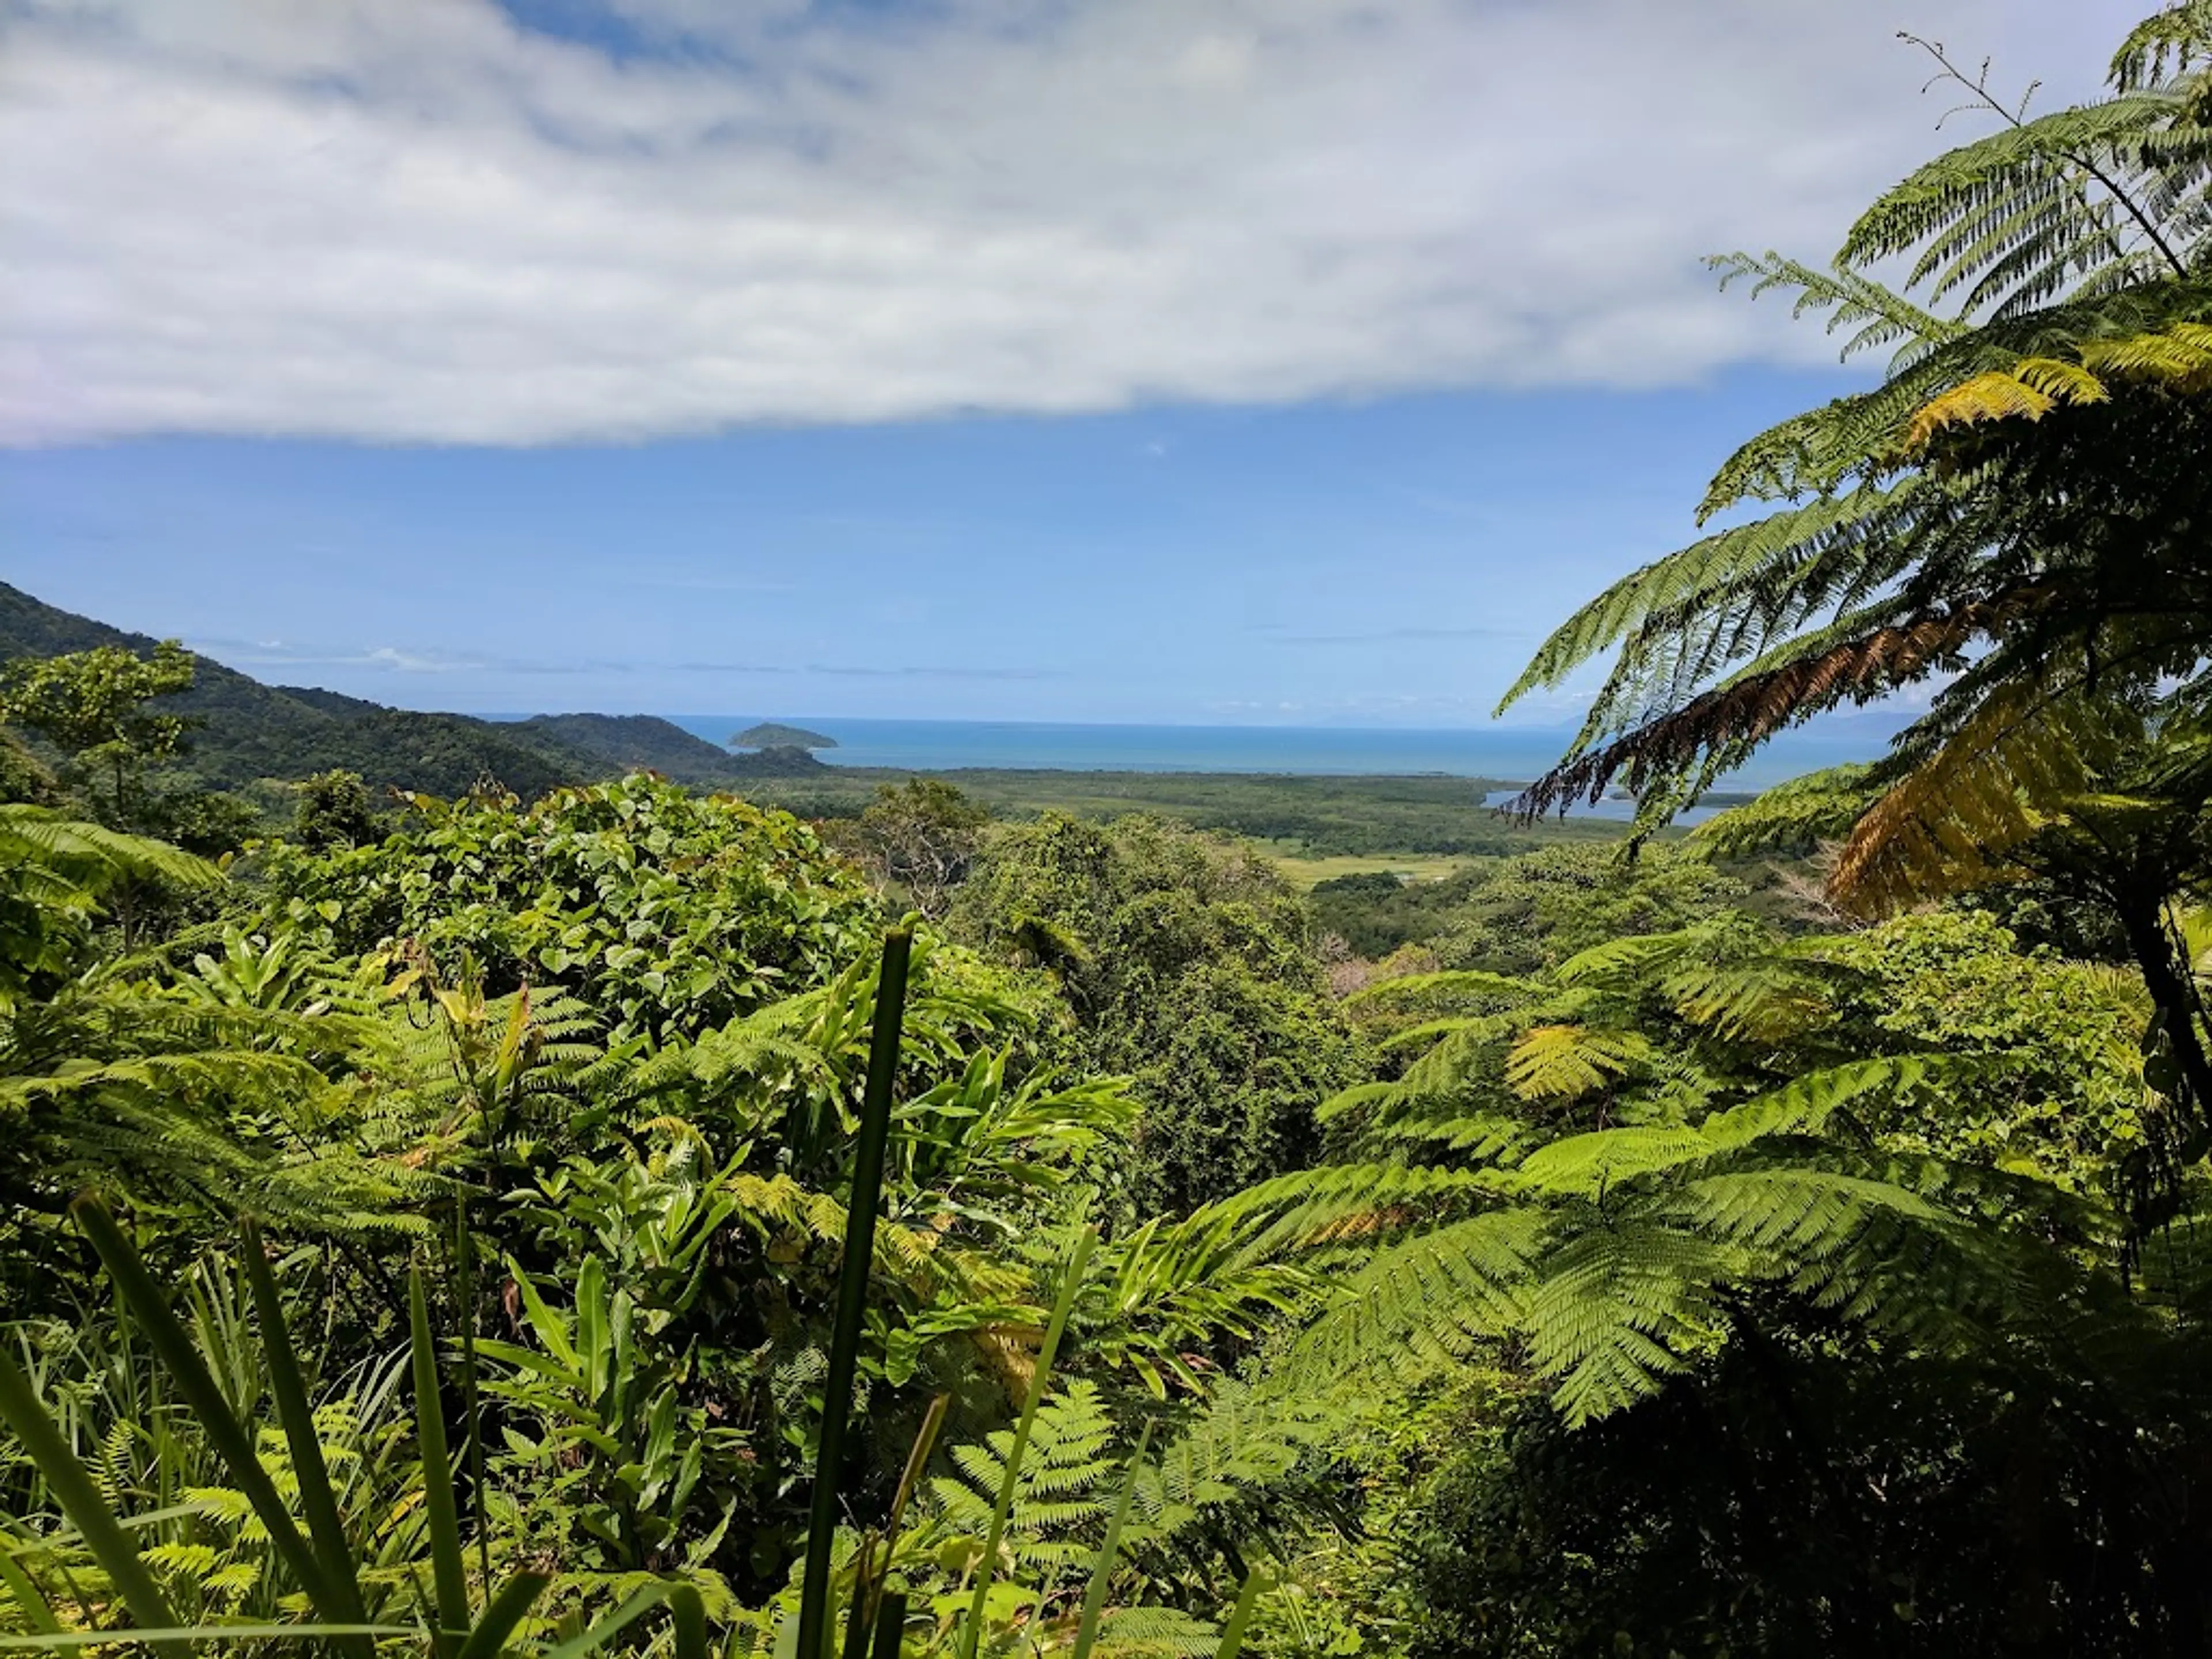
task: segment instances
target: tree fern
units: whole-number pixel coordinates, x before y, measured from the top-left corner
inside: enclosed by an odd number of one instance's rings
[[[1480,1346],[1520,1358],[1570,1423],[1581,1424],[1636,1403],[1731,1341],[1749,1297],[1790,1297],[1912,1342],[1958,1352],[1995,1340],[2022,1311],[2006,1290],[2054,1237],[2102,1227],[2043,1183],[1877,1146],[1869,1128],[1904,1097],[1972,1090],[1979,1060],[1905,1052],[1771,1071],[1776,1055],[1821,1055],[1851,973],[1830,959],[1834,940],[1776,938],[1738,920],[1600,946],[1559,967],[1584,1012],[1580,1024],[1527,1026],[1515,1048],[1490,1047],[1488,1088],[1474,1077],[1407,1128],[1398,1084],[1367,1088],[1342,1115],[1354,1154],[1393,1148],[1401,1162],[1346,1161],[1255,1188],[1232,1207],[1271,1218],[1253,1237],[1261,1250],[1319,1253],[1334,1281],[1275,1376],[1293,1392],[1372,1364],[1464,1356]],[[1518,1099],[1519,1133],[1498,1133],[1495,1119]]]
[[[1607,1089],[1655,1058],[1650,1044],[1634,1031],[1612,1031],[1571,1024],[1536,1025],[1522,1033],[1509,1052],[1505,1061],[1505,1082],[1515,1095],[1529,1101],[1571,1101]]]
[[[1789,504],[1711,535],[1622,579],[1554,631],[1506,696],[1507,703],[1608,653],[1613,665],[1567,757],[1519,803],[1535,812],[1625,783],[1644,800],[1645,826],[1662,821],[1776,733],[1821,710],[1970,667],[1992,712],[2073,683],[2187,696],[2206,657],[2189,526],[2202,517],[2201,401],[2212,382],[2212,124],[2204,10],[2193,0],[2145,23],[2115,58],[2111,97],[2042,115],[2008,106],[1933,47],[1942,76],[1957,82],[1996,128],[1922,167],[1862,215],[1830,270],[1738,254],[1718,263],[1759,291],[1784,288],[1850,332],[1845,349],[1895,349],[1883,384],[1797,416],[1752,440],[1723,466],[1704,505],[1707,515],[1752,497]],[[2031,744],[1988,755],[1980,787],[1958,750],[1911,794],[1859,818],[1840,878],[1869,904],[1893,904],[1907,890],[1875,868],[1927,866],[1934,822],[1955,801],[1962,818],[1952,839],[1971,842],[2051,797]],[[1839,832],[1838,797],[1801,823],[1829,836]],[[1904,260],[1901,293],[1875,277]]]

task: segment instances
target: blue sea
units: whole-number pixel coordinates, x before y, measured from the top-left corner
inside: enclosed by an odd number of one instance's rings
[[[1535,777],[1557,759],[1573,734],[1571,729],[1501,726],[1446,729],[1086,724],[869,719],[791,714],[670,714],[664,718],[716,744],[766,717],[836,738],[838,747],[818,752],[827,764],[933,772],[966,768],[1357,775],[1437,774],[1522,781]],[[1778,738],[1729,783],[1737,787],[1762,787],[1823,767],[1877,757],[1902,721],[1896,717],[1867,714],[1820,721]]]

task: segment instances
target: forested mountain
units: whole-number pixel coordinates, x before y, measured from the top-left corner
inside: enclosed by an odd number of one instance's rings
[[[602,769],[615,772],[647,769],[681,783],[712,787],[740,772],[742,759],[655,715],[577,713],[534,715],[505,728],[530,741],[549,743],[597,759]]]
[[[192,736],[186,763],[191,776],[209,787],[236,789],[264,779],[291,780],[335,769],[357,773],[368,783],[451,797],[491,779],[527,799],[557,787],[651,769],[690,783],[713,784],[744,770],[738,760],[661,720],[646,716],[562,715],[506,724],[465,715],[400,709],[319,689],[270,686],[204,656],[195,655],[191,690],[162,702],[162,707],[203,722]],[[118,646],[146,654],[157,641],[52,606],[0,583],[0,662]]]

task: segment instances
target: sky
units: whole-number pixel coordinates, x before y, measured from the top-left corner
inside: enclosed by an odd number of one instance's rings
[[[1940,40],[2007,92],[2078,98],[2143,0],[0,0],[0,580],[121,626],[186,641],[253,674],[415,706],[515,713],[580,708],[1031,720],[1455,726],[1480,722],[1547,629],[1613,576],[1688,539],[1705,478],[1743,436],[1866,378],[1782,300],[1718,292],[1701,256],[1737,247],[1825,258],[1863,203],[1943,143],[1979,130],[1899,29]],[[1573,687],[1516,708],[1535,725],[1573,717]]]

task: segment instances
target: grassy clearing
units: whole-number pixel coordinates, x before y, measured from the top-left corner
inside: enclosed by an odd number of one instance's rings
[[[1347,855],[1321,857],[1276,854],[1273,861],[1285,878],[1301,891],[1309,891],[1322,882],[1353,875],[1387,872],[1411,880],[1441,880],[1456,873],[1475,860],[1455,855],[1407,854],[1382,856]]]

